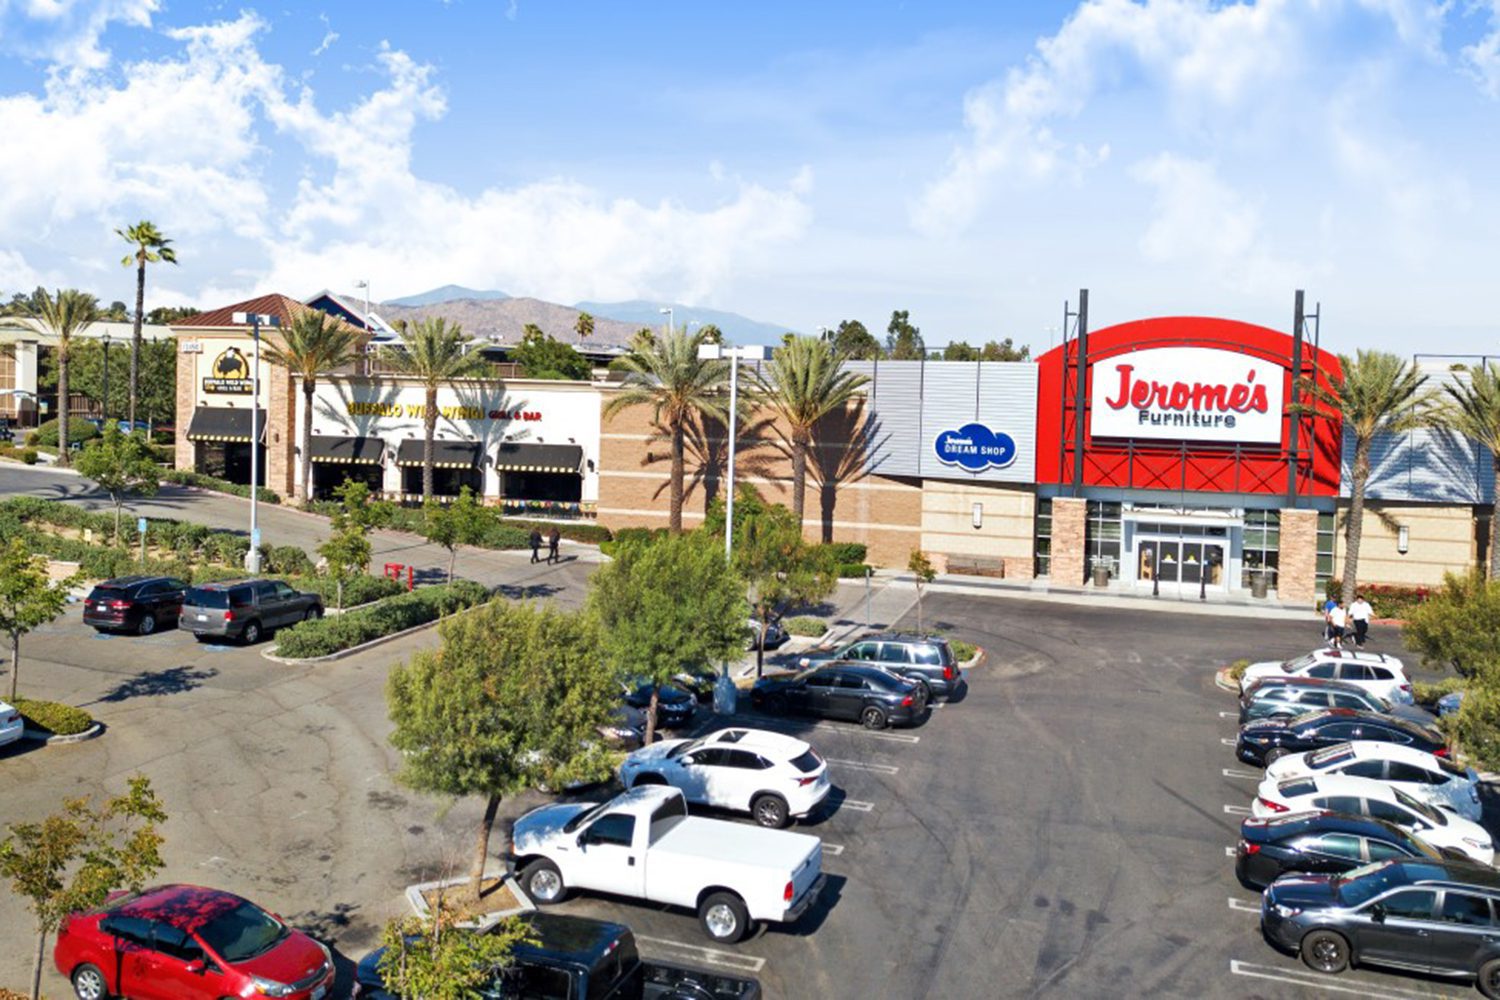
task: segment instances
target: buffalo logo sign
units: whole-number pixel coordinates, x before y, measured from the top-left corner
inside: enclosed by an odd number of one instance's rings
[[[955,430],[945,430],[936,437],[934,447],[936,456],[943,464],[956,466],[977,474],[992,468],[1005,468],[1013,464],[1017,456],[1017,445],[1011,436],[978,423],[969,423]]]
[[[226,348],[214,359],[208,375],[203,378],[203,392],[208,393],[233,394],[243,395],[253,393],[253,383],[250,377],[250,365],[244,354],[239,348],[231,346]]]

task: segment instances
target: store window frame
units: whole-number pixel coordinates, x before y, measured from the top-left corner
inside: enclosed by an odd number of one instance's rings
[[[1034,525],[1034,577],[1050,577],[1052,521],[1052,497],[1038,497],[1035,504]]]
[[[1124,532],[1123,503],[1116,501],[1088,500],[1086,506],[1085,559],[1086,572],[1091,576],[1096,566],[1106,565],[1111,578],[1119,578],[1123,550]]]
[[[1273,509],[1245,509],[1243,517],[1243,525],[1241,541],[1241,588],[1248,589],[1252,586],[1254,575],[1259,572],[1269,573],[1268,586],[1276,588],[1279,571],[1280,529],[1280,511]]]
[[[1328,581],[1332,580],[1337,529],[1337,513],[1319,511],[1318,516],[1315,580],[1316,594],[1326,594]]]

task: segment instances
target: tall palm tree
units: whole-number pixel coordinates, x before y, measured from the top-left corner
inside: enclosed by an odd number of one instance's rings
[[[98,319],[98,303],[94,296],[76,289],[59,289],[54,297],[39,289],[37,316],[43,325],[56,340],[59,462],[65,466],[71,464],[68,419],[69,410],[68,377],[72,337]]]
[[[1351,472],[1351,498],[1345,530],[1345,548],[1341,594],[1344,600],[1352,600],[1356,590],[1366,488],[1370,470],[1370,450],[1373,442],[1378,435],[1397,433],[1434,423],[1434,396],[1423,388],[1427,378],[1409,362],[1389,352],[1359,350],[1354,358],[1340,354],[1342,373],[1323,382],[1305,377],[1299,380],[1299,389],[1311,402],[1297,405],[1296,410],[1341,419],[1347,432],[1354,436],[1354,457]]]
[[[281,366],[300,378],[304,402],[304,414],[301,432],[301,499],[311,500],[311,465],[310,454],[314,396],[318,374],[331,371],[354,360],[357,354],[359,334],[354,328],[318,310],[308,309],[293,316],[290,326],[281,330],[281,343],[270,342],[263,350],[273,364]]]
[[[701,339],[680,330],[676,330],[649,341],[639,337],[630,354],[618,362],[617,370],[624,371],[621,389],[604,407],[604,416],[611,417],[630,407],[649,406],[653,412],[653,424],[670,440],[671,454],[670,502],[669,528],[673,533],[681,532],[685,469],[685,445],[688,419],[694,414],[727,423],[728,408],[726,395],[721,391],[727,384],[729,372],[727,361],[700,359],[697,349]]]
[[[1454,380],[1443,387],[1446,398],[1437,413],[1438,422],[1478,443],[1489,452],[1492,464],[1491,479],[1491,493],[1496,496],[1496,488],[1500,486],[1500,441],[1500,370],[1490,362],[1467,368],[1467,378]],[[1500,579],[1500,539],[1495,531],[1499,521],[1492,520],[1489,548],[1489,562],[1488,573],[1491,580]]]
[[[133,245],[134,249],[122,259],[122,267],[136,266],[137,272],[136,304],[130,354],[128,418],[133,429],[135,424],[138,390],[139,357],[141,348],[146,264],[162,262],[177,264],[177,253],[170,245],[172,241],[164,237],[151,221],[143,220],[132,227],[114,230],[126,242]]]
[[[575,332],[581,343],[594,334],[595,327],[595,317],[587,311],[581,311],[578,315],[575,322]]]
[[[858,391],[869,381],[867,377],[846,370],[840,357],[829,342],[817,337],[789,335],[783,345],[773,351],[771,364],[752,376],[755,395],[786,422],[793,467],[792,509],[800,525],[803,519],[808,455],[818,423],[826,416],[846,406]]]
[[[437,415],[437,394],[439,387],[457,379],[480,375],[488,365],[479,353],[465,351],[466,339],[459,324],[449,325],[443,317],[426,317],[399,331],[404,350],[391,351],[387,357],[393,368],[422,382],[425,389],[423,471],[423,503],[431,498],[433,490],[434,444]]]

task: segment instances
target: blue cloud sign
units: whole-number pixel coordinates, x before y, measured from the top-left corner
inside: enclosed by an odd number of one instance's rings
[[[991,468],[1004,468],[1010,466],[1017,458],[1017,447],[1011,436],[978,423],[969,423],[955,430],[945,430],[938,435],[933,445],[938,461],[948,465],[955,465],[974,473],[979,473]]]

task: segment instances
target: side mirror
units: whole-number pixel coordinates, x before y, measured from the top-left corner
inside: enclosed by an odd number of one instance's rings
[[[1377,923],[1383,923],[1387,915],[1386,910],[1382,904],[1376,903],[1370,908],[1370,916],[1371,920]]]
[[[206,968],[206,964],[204,960],[200,959],[196,959],[189,962],[185,965],[184,970],[187,974],[198,975],[203,974]]]
[[[586,831],[578,834],[576,838],[576,845],[581,848],[585,847],[588,842],[588,836]]]

